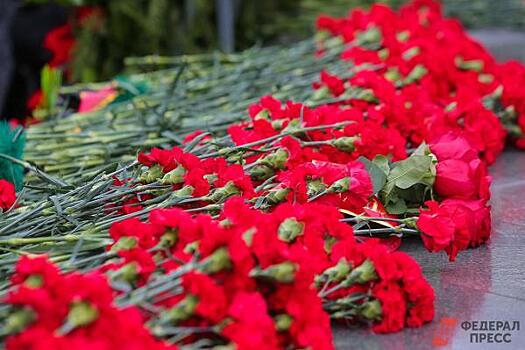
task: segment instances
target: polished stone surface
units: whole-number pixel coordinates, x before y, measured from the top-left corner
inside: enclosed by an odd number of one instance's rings
[[[396,334],[384,335],[377,335],[368,330],[337,327],[334,331],[334,340],[337,349],[395,350],[414,349],[525,349],[525,177],[525,153],[510,148],[504,152],[489,171],[493,177],[491,202],[492,208],[493,231],[489,244],[460,253],[454,263],[450,263],[445,253],[439,254],[432,254],[426,251],[417,239],[404,242],[401,248],[412,256],[421,264],[424,274],[434,288],[436,295],[436,314],[434,322],[418,329],[408,329]],[[470,343],[470,331],[463,330],[460,326],[463,321],[520,321],[520,331],[511,331],[510,343]]]
[[[499,61],[504,61],[512,59],[519,60],[523,62],[525,61],[525,32],[499,28],[495,28],[491,29],[480,29],[469,31],[470,36],[483,43],[486,48],[491,51],[495,58]]]

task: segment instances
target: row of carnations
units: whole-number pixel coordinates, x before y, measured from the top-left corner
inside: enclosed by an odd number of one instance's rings
[[[317,204],[282,204],[269,214],[250,208],[240,196],[226,201],[219,217],[214,219],[208,214],[193,216],[180,209],[155,210],[150,214],[148,224],[132,218],[114,225],[110,232],[114,242],[107,251],[115,257],[97,270],[86,273],[60,273],[57,267],[42,257],[22,258],[11,281],[14,286],[5,302],[13,307],[5,329],[15,334],[6,340],[8,349],[64,349],[72,347],[110,349],[132,346],[139,348],[177,348],[172,343],[183,345],[211,344],[234,349],[266,349],[297,348],[332,349],[330,319],[358,324],[371,324],[377,332],[398,331],[405,326],[416,327],[434,318],[434,292],[425,280],[417,263],[404,253],[389,251],[375,240],[360,244],[353,238],[352,227],[340,221],[343,217],[335,207]],[[154,336],[167,340],[158,342]]]

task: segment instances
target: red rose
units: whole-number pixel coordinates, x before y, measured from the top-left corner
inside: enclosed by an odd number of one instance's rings
[[[467,162],[478,158],[477,153],[472,144],[466,139],[456,133],[450,132],[439,137],[429,144],[429,146],[433,154],[437,157],[438,161],[442,161],[450,159],[462,160]]]
[[[437,167],[437,171],[434,188],[439,195],[446,198],[477,199],[481,198],[486,200],[489,194],[487,190],[490,183],[490,178],[487,174],[486,166],[482,161],[478,159],[467,162],[460,160],[451,159],[438,162]]]

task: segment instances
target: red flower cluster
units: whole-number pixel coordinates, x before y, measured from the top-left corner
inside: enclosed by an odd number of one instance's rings
[[[438,162],[436,168],[437,172],[434,187],[438,195],[444,198],[471,199],[480,199],[486,201],[490,200],[490,195],[489,188],[491,179],[488,174],[486,165],[479,159],[473,147],[469,143],[466,139],[457,136],[453,134],[446,134],[441,137],[430,144],[430,149],[437,158]]]
[[[398,13],[383,5],[373,5],[368,13],[358,9],[351,12],[347,18],[336,19],[321,15],[317,23],[319,29],[331,36],[338,36],[353,46],[342,54],[342,59],[351,60],[359,67],[357,74],[347,81],[324,73],[315,87],[328,90],[334,96],[343,96],[355,87],[362,89],[363,94],[354,94],[343,102],[367,114],[370,118],[398,130],[413,146],[451,131],[461,133],[488,164],[492,163],[503,148],[506,133],[499,119],[508,115],[495,109],[488,109],[487,99],[500,101],[515,112],[522,108],[519,95],[523,88],[514,88],[523,82],[525,69],[515,63],[500,66],[482,46],[470,38],[456,20],[443,18],[439,4],[431,0],[416,0],[402,7]],[[514,127],[521,124],[512,120]]]
[[[292,166],[307,159],[327,160],[344,163],[354,160],[361,156],[372,158],[379,154],[392,156],[394,160],[406,158],[405,141],[396,129],[387,127],[373,120],[367,119],[362,111],[355,109],[342,108],[336,105],[322,105],[317,108],[312,109],[302,104],[289,101],[283,106],[281,102],[269,96],[264,96],[260,102],[249,107],[249,114],[252,121],[233,125],[227,130],[234,143],[239,146],[261,141],[284,133],[292,135],[301,142],[293,142],[288,138],[278,139],[274,145],[287,150],[289,154],[287,166]],[[254,161],[257,157],[246,158],[248,163]],[[253,147],[260,150],[260,145]]]
[[[249,208],[241,197],[228,199],[217,221],[203,214],[193,217],[180,209],[156,210],[151,213],[148,225],[132,218],[112,226],[111,234],[116,243],[110,248],[122,257],[120,263],[107,265],[104,270],[115,270],[133,264],[133,279],[126,280],[133,285],[146,283],[155,277],[151,270],[149,261],[161,261],[157,267],[164,274],[184,268],[199,257],[194,269],[183,276],[183,294],[162,298],[158,305],[164,307],[159,320],[184,326],[214,327],[221,323],[220,335],[241,349],[279,349],[290,345],[320,349],[332,349],[329,319],[322,307],[341,298],[347,298],[357,290],[373,296],[361,301],[361,309],[378,299],[379,310],[375,307],[373,315],[354,313],[346,318],[356,322],[370,320],[377,323],[376,331],[386,332],[399,331],[404,325],[418,326],[431,320],[433,315],[433,294],[414,262],[402,253],[388,253],[385,247],[372,241],[364,245],[354,242],[351,226],[341,222],[342,215],[332,206],[317,204],[282,204],[269,214]],[[327,297],[314,289],[314,282],[334,269],[343,258],[348,261],[346,270],[338,273],[340,279],[347,280],[345,288]],[[397,309],[388,307],[389,297],[376,292],[385,285],[397,287],[406,312],[399,313]],[[372,263],[365,265],[373,270],[374,278],[369,280],[355,279],[366,258]],[[145,266],[143,256],[149,254],[151,258]],[[310,308],[303,308],[306,300]]]
[[[25,349],[106,349],[104,350],[137,348],[160,349],[177,349],[173,346],[168,346],[152,337],[144,326],[144,318],[136,308],[119,309],[113,305],[113,292],[103,274],[93,272],[85,274],[75,273],[63,274],[44,257],[22,257],[19,261],[11,281],[13,287],[3,302],[13,308],[9,319],[7,331],[15,333],[7,339],[5,345],[8,350]]]
[[[14,185],[6,180],[0,179],[0,209],[1,211],[5,211],[9,209],[13,206],[16,201],[16,194]]]
[[[399,252],[389,253],[386,247],[373,240],[357,245],[347,241],[336,243],[333,248],[331,258],[334,263],[339,262],[336,266],[341,270],[349,261],[361,274],[354,274],[354,278],[361,284],[348,288],[345,284],[345,294],[358,296],[369,289],[373,297],[379,301],[381,306],[381,321],[373,326],[374,331],[383,333],[399,331],[406,326],[417,327],[432,320],[434,315],[434,294],[433,290],[423,277],[419,265],[405,253]],[[367,301],[362,311],[365,317],[369,319],[375,319],[378,311],[373,301]],[[340,289],[336,294],[342,295]],[[332,300],[328,296],[327,301]]]
[[[200,197],[205,201],[217,201],[233,195],[241,195],[247,198],[253,197],[254,193],[252,182],[239,164],[233,164],[229,165],[224,158],[212,158],[202,161],[193,154],[183,152],[180,148],[175,147],[170,150],[165,150],[153,148],[149,154],[140,153],[138,157],[139,162],[150,168],[140,179],[147,183],[158,181],[164,184],[171,184],[175,190],[179,190],[182,195]]]
[[[372,194],[372,183],[363,163],[356,161],[350,162],[345,165],[323,161],[311,161],[282,172],[278,176],[279,184],[269,192],[284,191],[288,192],[287,197],[288,201],[292,202],[305,203],[315,197],[319,198],[315,202],[333,206],[337,208],[348,209],[357,212],[361,212]]]
[[[426,248],[433,252],[445,250],[449,256],[451,261],[454,261],[458,251],[463,250],[470,246],[477,246],[487,241],[490,236],[491,228],[490,207],[482,200],[447,199],[440,203],[433,201],[426,202],[428,209],[421,210],[420,216],[417,221],[417,225],[422,232],[422,238]]]
[[[435,252],[445,250],[449,256],[452,262],[459,251],[471,246],[478,246],[489,239],[491,230],[490,207],[487,203],[490,197],[489,187],[490,181],[485,164],[478,158],[475,150],[466,139],[452,134],[446,134],[430,145],[431,150],[438,160],[436,177],[434,187],[437,194],[443,199],[442,203],[431,201],[425,203],[429,209],[421,211],[417,224],[418,228],[422,231],[422,239],[428,250]]]

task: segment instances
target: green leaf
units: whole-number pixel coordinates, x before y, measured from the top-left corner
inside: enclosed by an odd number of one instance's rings
[[[405,214],[403,213],[407,212],[408,208],[405,201],[401,198],[395,198],[395,201],[392,201],[386,205],[386,207],[387,211],[391,214],[398,215]]]
[[[58,69],[52,68],[47,65],[42,69],[41,76],[41,87],[43,95],[44,102],[44,106],[47,110],[51,111],[55,107],[59,94],[60,89],[62,82],[62,72]]]
[[[389,160],[386,156],[382,155],[377,155],[372,161],[373,163],[383,170],[386,175],[388,176],[390,172],[390,165]]]
[[[436,173],[434,157],[427,145],[422,144],[410,157],[404,160],[393,163],[392,168],[387,177],[386,183],[380,193],[381,198],[388,212],[392,214],[401,214],[406,213],[409,207],[419,207],[427,198],[429,191],[432,187],[434,182]]]
[[[373,162],[366,158],[361,156],[357,160],[365,165],[366,170],[370,176],[373,186],[373,195],[377,194],[384,186],[386,182],[388,172],[387,174],[382,167],[376,164],[375,159],[379,157],[376,157]],[[377,162],[383,165],[383,159]],[[388,168],[388,160],[386,160],[387,166]]]
[[[412,155],[412,156],[403,161],[397,162],[388,177],[387,181],[395,183],[395,186],[402,189],[407,189],[416,184],[421,183],[432,186],[434,181],[434,177],[432,173],[432,158],[429,156]]]

